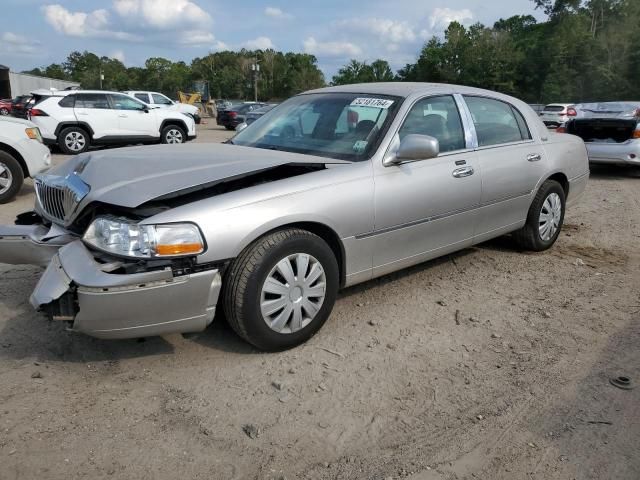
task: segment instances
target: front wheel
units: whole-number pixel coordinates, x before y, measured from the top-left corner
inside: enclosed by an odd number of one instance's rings
[[[7,108],[3,107],[1,108],[0,109],[0,115],[5,116],[9,115],[9,110]]]
[[[162,129],[161,136],[161,142],[164,144],[178,144],[186,142],[186,134],[182,128],[178,126],[174,125],[169,125]]]
[[[17,194],[23,184],[24,176],[22,168],[16,159],[12,156],[4,151],[0,151],[0,204],[6,203],[12,200]]]
[[[292,348],[306,341],[320,329],[331,313],[337,294],[339,277],[337,261],[331,249],[324,240],[310,232],[298,229],[285,229],[262,237],[246,249],[233,263],[225,280],[224,293],[224,308],[229,324],[241,337],[261,350],[276,351]]]
[[[542,185],[534,198],[529,210],[525,226],[513,234],[517,242],[522,248],[535,251],[542,251],[548,249],[554,244],[558,237],[564,220],[566,198],[564,190],[560,184],[554,180],[547,180]]]

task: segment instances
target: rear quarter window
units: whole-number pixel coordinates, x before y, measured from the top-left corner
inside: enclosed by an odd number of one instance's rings
[[[73,108],[75,104],[75,95],[68,95],[58,102],[58,106],[68,108]]]

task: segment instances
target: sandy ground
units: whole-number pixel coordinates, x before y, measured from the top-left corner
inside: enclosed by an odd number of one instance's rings
[[[507,237],[343,291],[327,324],[308,344],[281,354],[262,354],[245,345],[220,318],[205,332],[189,339],[176,335],[142,341],[101,341],[70,333],[33,312],[27,300],[41,271],[30,267],[0,266],[0,479],[176,479],[488,479],[640,479],[640,387],[626,392],[609,384],[610,376],[625,374],[640,384],[640,172],[610,168],[594,170],[584,201],[568,212],[564,231],[552,251],[536,254],[518,252]],[[0,207],[0,220],[7,221],[33,204],[33,186],[26,185],[18,201]],[[229,134],[210,125],[201,127],[199,141],[218,141]]]

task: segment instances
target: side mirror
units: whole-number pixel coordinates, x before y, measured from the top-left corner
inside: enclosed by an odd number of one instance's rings
[[[388,166],[398,164],[407,161],[411,161],[424,160],[434,158],[439,155],[439,141],[432,136],[416,134],[409,134],[404,137],[400,143],[395,155],[385,160],[384,164]]]
[[[248,126],[249,125],[245,122],[242,122],[236,126],[236,133],[238,133],[247,128]]]

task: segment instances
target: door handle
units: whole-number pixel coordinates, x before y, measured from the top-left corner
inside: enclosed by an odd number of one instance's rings
[[[128,118],[128,115],[126,114],[119,114],[118,117],[123,118]]]
[[[543,157],[539,154],[531,154],[527,155],[527,161],[532,162],[540,161],[542,158]]]
[[[461,178],[469,176],[474,174],[474,169],[471,167],[462,167],[464,168],[459,168],[454,170],[452,173],[453,177],[457,178]]]

